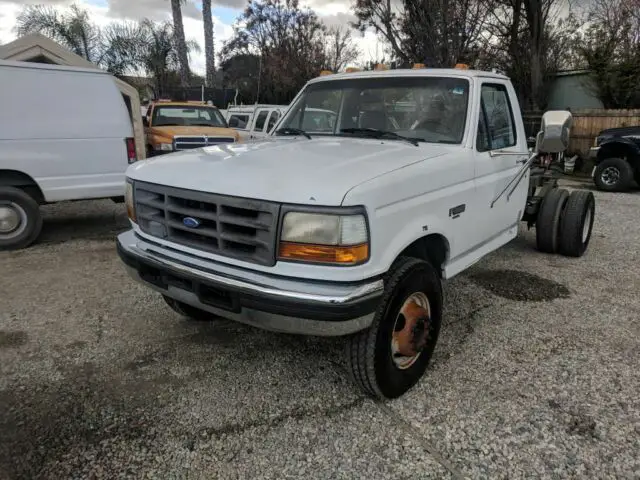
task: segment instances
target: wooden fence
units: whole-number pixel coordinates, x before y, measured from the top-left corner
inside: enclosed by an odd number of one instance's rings
[[[640,126],[640,110],[593,109],[584,109],[571,111],[573,118],[573,126],[571,130],[570,141],[568,153],[575,154],[585,157],[589,155],[589,150],[599,132],[605,129],[629,126]],[[540,123],[542,115],[542,112],[523,112],[523,119],[527,136],[535,136],[540,127]]]

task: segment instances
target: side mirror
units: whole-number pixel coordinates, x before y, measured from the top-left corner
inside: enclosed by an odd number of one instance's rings
[[[541,125],[541,131],[538,133],[536,141],[536,151],[546,153],[559,153],[564,151],[569,147],[570,131],[572,124],[572,116],[570,112],[566,111],[548,111],[543,114]]]
[[[147,117],[143,117],[143,125],[144,127],[148,127],[149,126]]]

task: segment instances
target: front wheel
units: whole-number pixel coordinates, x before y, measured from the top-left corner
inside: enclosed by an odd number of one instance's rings
[[[385,291],[370,328],[350,337],[347,344],[347,356],[349,370],[354,381],[368,395],[381,399],[397,398],[414,386],[424,374],[436,345],[441,324],[443,299],[440,279],[435,269],[427,262],[414,258],[402,257],[394,264],[385,282]]]
[[[599,190],[614,192],[619,192],[628,190],[633,180],[633,172],[632,168],[626,160],[622,158],[607,158],[597,165],[594,174],[594,181]]]
[[[12,187],[0,187],[0,250],[13,250],[25,248],[34,242],[39,235],[42,227],[42,218],[40,214],[38,203],[29,195],[20,189]]]

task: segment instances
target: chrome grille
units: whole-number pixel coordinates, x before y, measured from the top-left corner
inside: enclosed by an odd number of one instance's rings
[[[231,143],[235,142],[235,137],[213,136],[212,137],[206,136],[175,136],[173,140],[174,150],[184,150],[214,145],[224,143]]]
[[[276,233],[280,206],[275,203],[215,194],[139,182],[135,182],[134,191],[137,221],[142,231],[150,235],[183,245],[217,254],[265,265],[275,265],[275,253]]]

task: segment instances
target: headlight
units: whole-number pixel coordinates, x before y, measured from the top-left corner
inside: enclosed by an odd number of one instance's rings
[[[366,220],[364,214],[343,215],[318,213],[288,212],[284,217],[279,248],[279,260],[296,260],[317,263],[348,265],[355,265],[367,261],[369,256],[369,240]]]
[[[160,143],[156,145],[156,149],[162,151],[173,151],[173,144],[171,143]]]
[[[134,200],[133,187],[133,182],[127,178],[125,192],[125,203],[128,217],[132,222],[136,223],[136,217]]]

